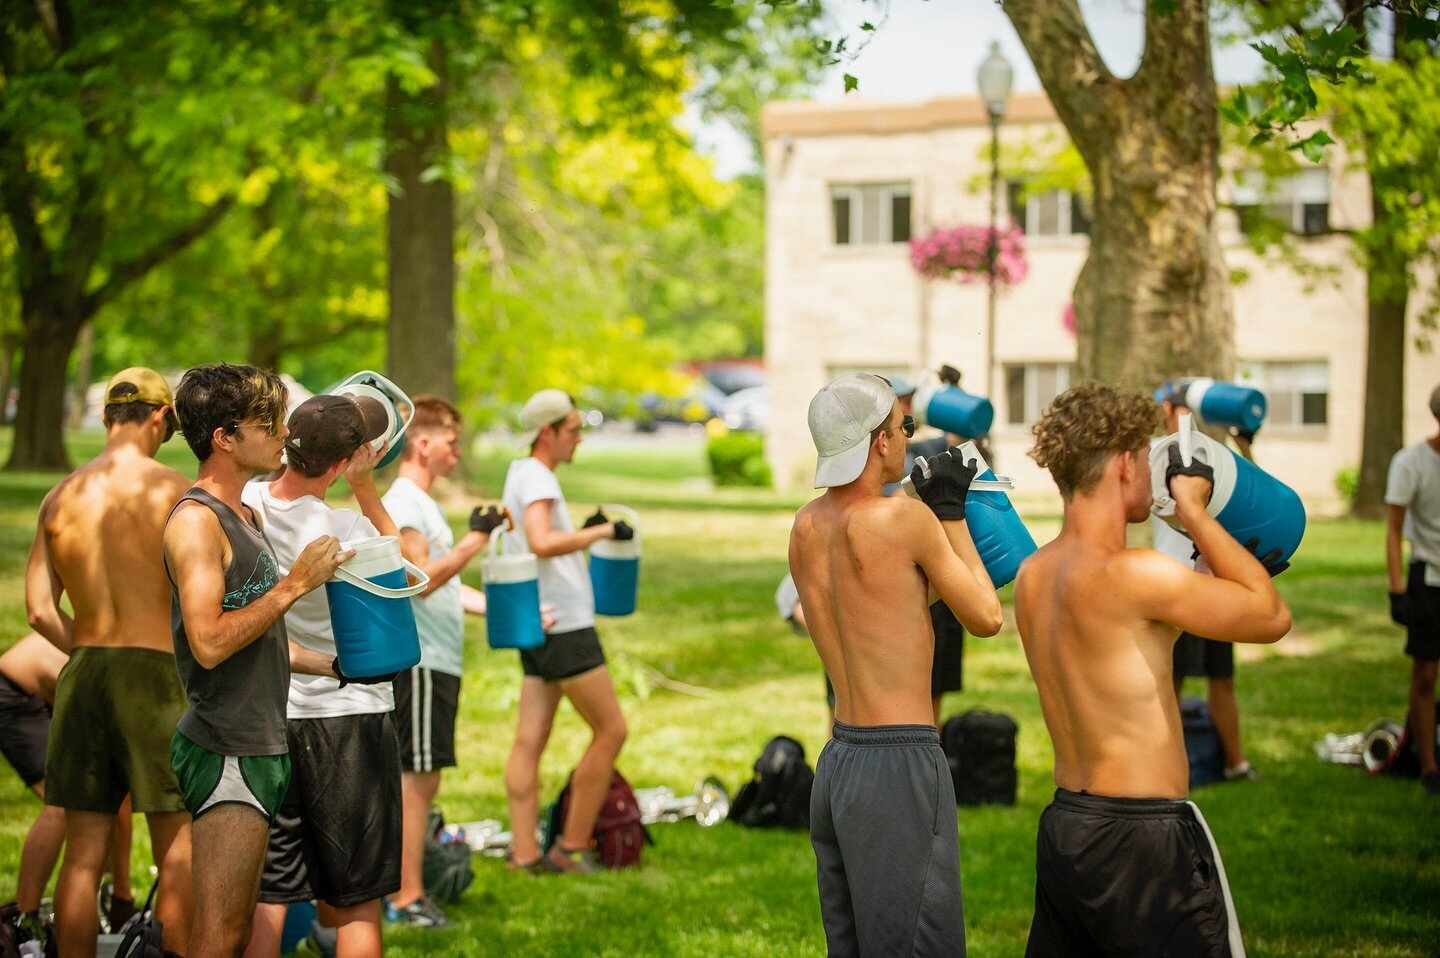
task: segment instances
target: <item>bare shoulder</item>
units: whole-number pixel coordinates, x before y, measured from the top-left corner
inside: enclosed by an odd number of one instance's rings
[[[194,500],[187,500],[180,503],[171,514],[165,528],[164,537],[167,550],[177,549],[191,542],[202,542],[223,534],[218,518],[210,508]]]
[[[1184,587],[1186,578],[1196,574],[1174,558],[1155,549],[1125,549],[1115,555],[1109,561],[1110,578],[1120,586],[1138,594],[1150,596],[1162,595]]]

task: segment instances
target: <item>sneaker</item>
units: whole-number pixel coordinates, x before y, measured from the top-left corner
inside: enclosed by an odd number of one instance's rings
[[[550,870],[543,855],[528,863],[520,863],[511,856],[507,857],[505,867],[507,871],[523,873],[533,875],[546,875]]]
[[[1238,766],[1224,769],[1224,777],[1226,781],[1255,781],[1261,777],[1259,772],[1246,760]]]
[[[294,949],[293,954],[297,958],[335,958],[336,954],[334,950],[326,950],[313,933],[300,941]]]
[[[602,867],[592,848],[573,850],[564,849],[558,841],[544,857],[545,865],[553,872],[560,874],[591,874],[601,871]]]
[[[448,921],[441,910],[423,897],[402,908],[398,908],[386,900],[384,904],[384,917],[387,922],[403,924],[413,928],[438,928],[447,926]]]
[[[1421,774],[1420,778],[1420,782],[1425,791],[1431,795],[1440,795],[1440,771],[1433,770]]]

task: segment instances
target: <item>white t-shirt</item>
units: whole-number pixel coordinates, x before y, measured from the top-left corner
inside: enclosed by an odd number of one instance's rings
[[[549,633],[562,633],[595,626],[594,595],[583,549],[560,556],[539,559],[539,591],[542,605],[553,605],[556,620]],[[506,541],[505,547],[518,546],[521,551],[531,551],[523,529],[523,515],[530,503],[549,499],[551,525],[558,532],[575,531],[556,474],[535,457],[512,461],[507,473],[501,500],[515,519],[514,542]]]
[[[461,601],[461,581],[458,573],[426,596],[412,599],[421,647],[421,667],[459,677],[463,676],[464,613]],[[452,551],[454,544],[453,533],[439,505],[410,479],[402,476],[396,479],[381,501],[399,530],[412,529],[426,537],[431,559],[443,557]]]
[[[1399,450],[1391,460],[1384,497],[1387,504],[1406,507],[1404,534],[1411,544],[1411,559],[1429,564],[1440,564],[1440,457],[1426,440]]]
[[[331,508],[313,495],[286,502],[271,496],[268,482],[249,482],[242,490],[242,502],[258,512],[282,574],[287,574],[296,558],[312,540],[330,534],[343,542],[380,535],[373,524],[361,514],[351,510]],[[324,718],[392,711],[394,702],[391,684],[352,684],[340,689],[336,678],[291,673],[287,714],[292,719]],[[298,599],[284,617],[289,638],[304,647],[332,657],[336,654],[330,610],[324,585]]]

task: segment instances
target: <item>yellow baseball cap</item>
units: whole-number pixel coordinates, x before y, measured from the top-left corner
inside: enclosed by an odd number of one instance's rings
[[[175,430],[179,430],[179,420],[174,408],[174,399],[168,383],[159,373],[146,367],[130,367],[118,372],[111,377],[106,386],[105,405],[139,402],[157,406],[167,407],[167,419]],[[119,388],[124,386],[132,387],[128,389]]]

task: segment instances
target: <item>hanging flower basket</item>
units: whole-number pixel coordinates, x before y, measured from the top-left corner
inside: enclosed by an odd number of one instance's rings
[[[956,227],[938,229],[925,236],[909,240],[911,264],[923,276],[934,279],[954,279],[962,283],[983,282],[988,278],[991,230],[984,226],[961,225]],[[996,230],[995,282],[1003,286],[1015,285],[1029,273],[1024,247],[1024,233],[1017,227]]]

